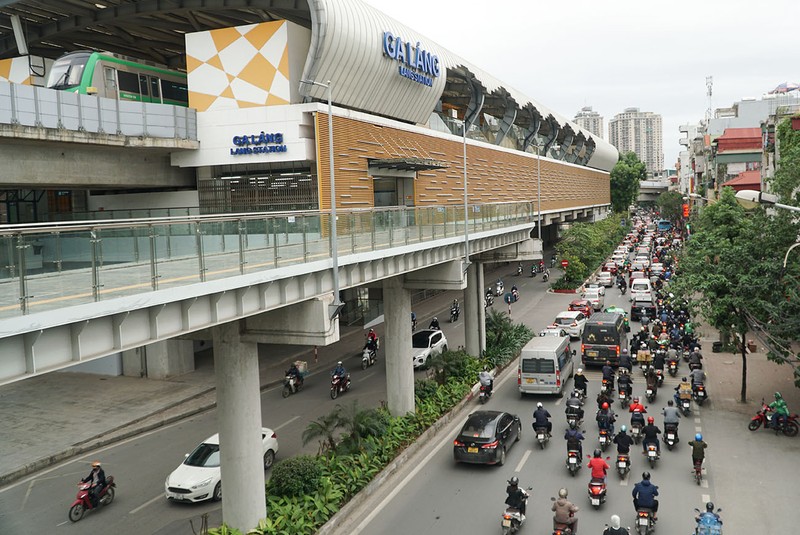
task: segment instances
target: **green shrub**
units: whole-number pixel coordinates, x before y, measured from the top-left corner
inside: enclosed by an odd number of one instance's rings
[[[290,458],[277,462],[272,468],[272,474],[266,488],[268,496],[301,496],[315,492],[319,486],[320,478],[322,474],[319,458],[305,455]]]
[[[428,399],[435,394],[437,388],[437,384],[433,380],[427,379],[417,379],[415,382],[415,395],[418,401]]]

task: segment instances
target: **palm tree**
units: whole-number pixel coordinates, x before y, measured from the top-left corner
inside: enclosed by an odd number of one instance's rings
[[[493,339],[492,345],[498,345],[513,332],[514,325],[509,316],[496,310],[492,309],[486,318],[486,325],[487,339],[492,339]],[[488,340],[487,341],[487,345],[489,345]]]
[[[336,431],[340,426],[336,410],[323,416],[316,420],[312,421],[302,433],[303,446],[315,439],[321,439],[319,442],[320,446],[319,451],[334,450],[336,447],[336,441],[334,435]]]
[[[368,409],[364,410],[360,409],[356,400],[354,400],[350,403],[345,405],[338,405],[335,414],[337,425],[345,430],[345,436],[341,443],[349,452],[356,452],[363,449],[363,440],[370,436],[379,436],[386,431],[386,424],[385,419],[379,411],[375,409]]]

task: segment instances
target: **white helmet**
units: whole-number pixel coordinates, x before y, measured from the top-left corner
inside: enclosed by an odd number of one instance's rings
[[[567,498],[568,494],[568,493],[567,489],[563,488],[561,488],[558,492],[559,497],[562,498]]]
[[[537,408],[542,408],[543,406],[541,402],[538,402],[537,404]]]

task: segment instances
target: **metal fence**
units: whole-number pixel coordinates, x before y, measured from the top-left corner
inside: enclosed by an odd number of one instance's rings
[[[331,258],[330,215],[327,211],[231,214],[147,219],[92,221],[1,226],[0,233],[0,317],[6,317],[180,286]],[[440,206],[407,208],[402,207],[367,210],[339,210],[337,216],[337,244],[339,256],[384,250],[394,247],[464,235],[464,206]],[[469,229],[471,233],[531,223],[534,219],[533,202],[519,202],[469,206]]]

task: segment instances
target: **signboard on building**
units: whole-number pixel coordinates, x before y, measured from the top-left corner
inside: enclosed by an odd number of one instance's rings
[[[409,41],[404,41],[401,37],[395,36],[390,31],[383,31],[383,51],[386,56],[400,63],[397,70],[400,75],[418,83],[431,87],[433,86],[433,78],[440,76],[440,62],[438,56],[425,50],[418,41],[415,46]]]

